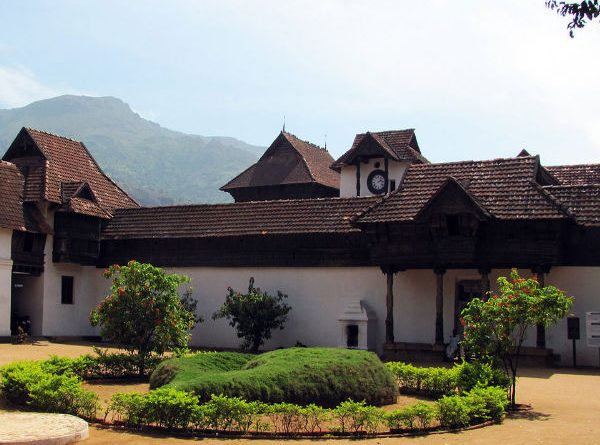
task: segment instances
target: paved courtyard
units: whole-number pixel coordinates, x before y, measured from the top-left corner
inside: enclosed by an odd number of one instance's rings
[[[519,402],[533,405],[533,411],[521,413],[505,420],[503,424],[455,434],[437,434],[424,437],[377,439],[365,440],[360,443],[381,444],[453,445],[464,444],[600,444],[600,369],[581,370],[563,369],[526,369],[519,383],[517,396]],[[16,345],[0,344],[0,365],[16,360],[31,359],[43,359],[52,355],[77,356],[90,351],[89,345],[81,344],[76,345],[41,342],[36,345]],[[91,426],[90,431],[90,438],[82,443],[89,444],[187,444],[198,441],[193,439],[183,439],[128,433]],[[266,444],[272,445],[276,442],[252,440],[200,439],[206,445],[242,443],[257,445]],[[357,441],[326,441],[321,443],[341,444],[346,443],[357,443]],[[286,442],[289,443],[316,443],[313,440]],[[0,406],[0,411],[7,409]]]

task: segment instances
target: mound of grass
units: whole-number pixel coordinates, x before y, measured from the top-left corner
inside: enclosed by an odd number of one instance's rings
[[[359,402],[363,400],[372,405],[380,405],[393,402],[398,392],[393,374],[387,369],[375,354],[367,351],[326,348],[292,348],[273,351],[258,355],[235,353],[200,353],[185,357],[167,360],[160,364],[151,377],[151,388],[165,386],[196,393],[202,401],[209,400],[212,393],[272,403],[285,402],[305,405],[313,403],[323,406],[335,406],[349,398]]]

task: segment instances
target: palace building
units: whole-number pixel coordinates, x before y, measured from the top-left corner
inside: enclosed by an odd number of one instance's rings
[[[470,299],[494,290],[495,280],[515,267],[524,275],[536,274],[541,283],[554,284],[576,298],[572,314],[582,320],[577,362],[596,366],[599,352],[586,341],[586,312],[600,312],[600,165],[544,166],[537,157],[524,151],[512,158],[432,164],[422,153],[413,130],[370,132],[357,135],[350,149],[336,160],[324,149],[282,131],[259,160],[220,189],[233,195],[235,203],[141,207],[105,175],[81,142],[24,127],[0,161],[0,336],[9,336],[18,321],[29,320],[32,336],[98,336],[87,320],[89,312],[108,292],[109,283],[101,276],[104,266],[136,259],[190,276],[200,315],[206,320],[194,329],[192,345],[215,348],[236,348],[239,340],[225,320],[212,320],[210,316],[223,303],[227,287],[245,289],[251,276],[262,290],[286,292],[291,310],[285,329],[274,333],[266,348],[292,346],[298,342],[306,345],[369,348],[389,358],[441,358],[451,338],[460,334],[459,312]],[[541,326],[529,333],[526,355],[531,360],[552,364],[571,362],[571,344],[565,320],[547,329]]]

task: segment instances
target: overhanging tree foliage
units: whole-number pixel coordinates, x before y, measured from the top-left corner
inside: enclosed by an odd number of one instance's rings
[[[179,288],[190,281],[188,277],[175,274],[168,274],[150,264],[140,263],[132,260],[125,266],[112,265],[104,273],[106,278],[112,278],[111,292],[90,314],[91,325],[101,327],[101,335],[111,341],[138,355],[140,377],[144,375],[146,360],[151,353],[162,354],[168,350],[187,347],[191,330],[200,319],[195,316],[196,302],[190,298],[189,292],[182,297],[179,293]]]
[[[598,0],[588,0],[580,2],[570,2],[551,0],[546,2],[546,6],[552,10],[554,10],[562,16],[570,16],[572,20],[567,26],[570,36],[574,38],[574,30],[577,28],[582,28],[586,25],[588,20],[592,21],[600,17],[600,6]]]
[[[499,292],[486,300],[475,298],[463,309],[461,322],[464,326],[464,337],[463,344],[467,355],[477,360],[495,363],[501,363],[507,376],[511,379],[510,400],[512,405],[516,405],[516,384],[520,355],[528,329],[539,324],[547,326],[555,323],[566,316],[572,305],[573,299],[560,290],[553,286],[540,287],[536,278],[525,279],[520,277],[517,270],[513,269],[510,278],[499,277],[497,281]]]

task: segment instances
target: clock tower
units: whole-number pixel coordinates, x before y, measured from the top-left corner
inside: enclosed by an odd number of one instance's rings
[[[395,131],[371,132],[356,135],[353,145],[346,153],[330,166],[341,173],[340,190],[340,197],[385,195],[392,192],[399,187],[408,166],[414,163],[428,163],[427,159],[421,154],[413,129]]]

